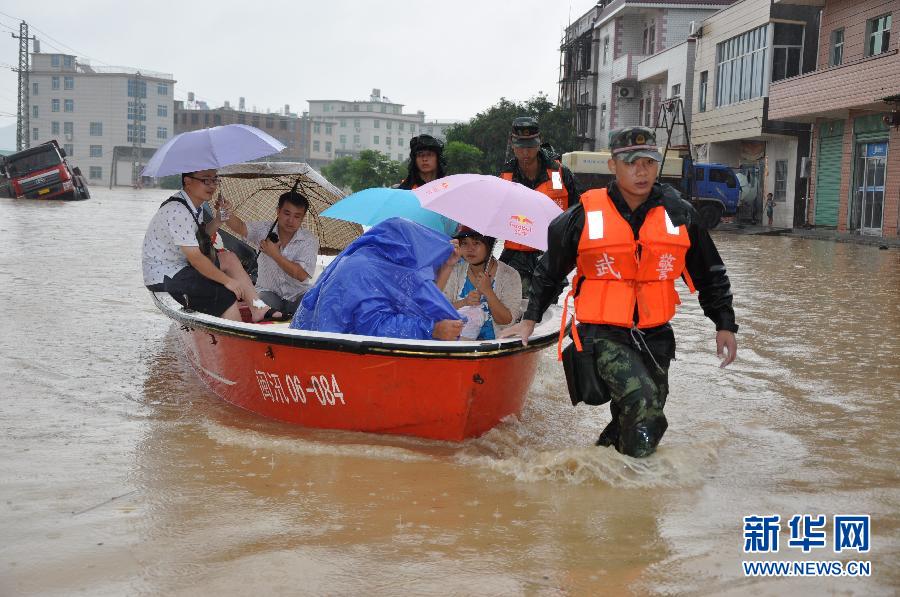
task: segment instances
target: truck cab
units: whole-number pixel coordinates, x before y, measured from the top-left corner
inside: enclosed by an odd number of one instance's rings
[[[82,199],[90,196],[82,178],[75,175],[65,159],[65,152],[54,139],[45,143],[11,154],[0,159],[0,172],[6,180],[7,193],[13,198],[47,199]]]

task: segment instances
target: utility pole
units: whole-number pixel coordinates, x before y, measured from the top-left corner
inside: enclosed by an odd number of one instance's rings
[[[132,181],[134,187],[139,189],[141,181],[141,160],[142,148],[141,131],[142,130],[141,119],[143,115],[145,119],[144,106],[141,98],[146,95],[144,91],[146,83],[142,78],[142,74],[138,71],[135,77],[132,120],[132,162],[133,166]]]
[[[17,152],[30,147],[30,93],[29,70],[29,52],[28,41],[36,39],[29,36],[27,23],[23,20],[20,24],[20,32],[18,36],[11,32],[11,36],[19,40],[18,87],[17,126],[16,142]]]

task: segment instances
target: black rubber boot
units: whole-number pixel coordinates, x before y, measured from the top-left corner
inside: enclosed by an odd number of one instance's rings
[[[615,446],[617,445],[619,437],[619,427],[617,418],[613,418],[601,433],[595,445],[604,447]]]

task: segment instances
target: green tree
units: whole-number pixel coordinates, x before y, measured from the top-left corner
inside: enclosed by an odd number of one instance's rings
[[[443,152],[446,160],[446,174],[474,173],[477,174],[482,172],[481,168],[484,154],[480,149],[472,145],[459,141],[451,141],[446,144]]]
[[[533,116],[537,118],[541,129],[542,142],[551,144],[557,152],[562,153],[574,150],[576,146],[576,137],[571,112],[554,104],[543,94],[539,94],[524,102],[513,102],[503,97],[494,105],[479,113],[468,122],[456,124],[448,129],[446,135],[448,143],[458,141],[472,145],[484,152],[480,167],[482,172],[495,173],[499,172],[505,162],[512,157],[512,152],[508,148],[508,138],[512,121],[519,116]]]
[[[392,160],[380,152],[372,150],[362,150],[358,157],[343,157],[322,168],[322,173],[329,181],[342,188],[348,188],[354,192],[369,188],[390,186],[397,183],[402,179],[403,167],[401,163]]]

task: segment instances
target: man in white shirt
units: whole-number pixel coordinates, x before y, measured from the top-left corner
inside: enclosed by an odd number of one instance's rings
[[[163,203],[150,222],[143,244],[142,260],[144,283],[153,292],[167,291],[181,304],[196,311],[237,321],[241,320],[238,302],[242,300],[249,303],[253,321],[259,321],[266,317],[280,318],[283,314],[271,310],[261,301],[249,277],[235,255],[227,251],[217,253],[212,247],[211,237],[222,224],[217,208],[212,222],[202,223],[202,204],[212,199],[218,185],[217,171],[213,169],[182,174],[182,190]]]
[[[319,245],[317,236],[301,226],[310,206],[307,198],[294,189],[279,196],[276,221],[258,221],[244,222],[234,214],[230,219],[229,227],[242,236],[248,242],[259,247],[257,289],[263,301],[287,315],[295,312],[304,294],[312,285]]]

